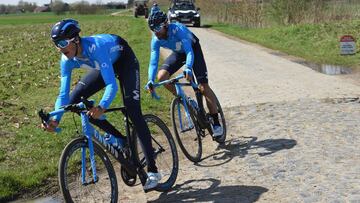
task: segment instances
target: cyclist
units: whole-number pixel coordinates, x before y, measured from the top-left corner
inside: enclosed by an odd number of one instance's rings
[[[160,10],[160,9],[156,1],[154,1],[152,6],[151,9],[150,15],[155,12],[161,11]]]
[[[106,141],[116,147],[121,148],[125,143],[120,132],[115,129],[106,119],[99,119],[104,112],[110,105],[114,98],[118,89],[115,78],[117,77],[120,83],[120,87],[124,89],[124,105],[126,106],[128,115],[134,124],[144,148],[148,165],[148,178],[143,188],[147,190],[155,187],[161,178],[160,172],[158,173],[154,158],[154,149],[152,148],[150,132],[148,127],[142,115],[140,103],[140,87],[139,64],[135,55],[128,43],[122,38],[116,35],[106,34],[102,34],[86,37],[79,37],[80,29],[78,22],[72,19],[66,19],[56,23],[52,28],[51,33],[51,38],[57,48],[62,54],[60,62],[61,81],[60,86],[60,91],[55,104],[55,109],[59,109],[63,105],[79,103],[82,97],[87,98],[94,94],[105,87],[104,94],[98,105],[92,108],[88,112],[90,122],[102,129],[108,134]],[[74,68],[86,68],[90,70],[76,85],[70,94],[71,73]],[[61,116],[55,116],[49,121],[48,125],[41,126],[48,131],[53,132],[61,120]]]
[[[148,74],[148,82],[146,86],[148,89],[154,82],[158,66],[160,47],[166,48],[172,50],[172,53],[167,58],[161,67],[157,75],[158,80],[162,81],[167,79],[182,67],[184,73],[187,80],[191,80],[194,71],[196,79],[199,84],[199,89],[205,97],[210,113],[213,118],[214,122],[212,126],[213,131],[213,135],[215,138],[223,135],[223,129],[219,122],[218,116],[218,112],[216,104],[216,98],[208,83],[207,68],[198,38],[184,25],[180,23],[168,23],[166,14],[160,11],[151,14],[148,20],[148,24],[153,33],[151,44],[151,53]],[[174,85],[167,85],[166,88],[176,96],[176,91]]]

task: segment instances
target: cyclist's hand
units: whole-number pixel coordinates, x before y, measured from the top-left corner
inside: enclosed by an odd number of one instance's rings
[[[153,90],[153,86],[154,82],[151,80],[149,80],[146,85],[145,88],[147,90],[150,92],[154,91]]]
[[[186,80],[191,81],[192,79],[193,73],[192,75],[192,70],[188,68],[184,69],[184,72],[183,72],[185,76]]]
[[[58,123],[58,122],[54,120],[48,120],[50,121],[46,124],[48,125],[43,124],[42,122],[41,127],[41,128],[45,130],[46,131],[51,132],[55,132],[56,127],[57,129]]]
[[[105,111],[105,109],[104,109],[99,106],[95,107],[92,107],[87,113],[88,116],[90,116],[95,119],[99,119]]]

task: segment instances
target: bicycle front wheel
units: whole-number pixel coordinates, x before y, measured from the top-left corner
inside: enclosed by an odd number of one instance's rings
[[[196,119],[190,110],[187,112],[191,115],[187,116],[186,113],[185,108],[181,98],[178,97],[173,99],[171,106],[171,115],[173,126],[174,132],[179,145],[185,156],[191,161],[195,163],[201,161],[202,151],[202,146],[201,137],[199,133],[199,127],[197,123]]]
[[[178,156],[175,141],[174,141],[170,131],[166,125],[161,119],[154,115],[148,114],[143,116],[149,129],[151,134],[152,144],[154,151],[154,155],[157,168],[162,177],[158,185],[154,190],[161,191],[168,191],[174,184],[177,178],[178,170]],[[137,137],[138,136],[134,136],[135,140],[137,140],[135,149],[139,159],[142,166],[145,167],[146,163],[145,157],[143,152],[141,143]]]
[[[116,176],[110,160],[101,147],[95,142],[93,142],[94,150],[94,154],[96,165],[97,177],[95,182],[91,164],[88,145],[88,141],[84,136],[73,140],[65,147],[62,153],[59,164],[59,180],[60,186],[65,202],[111,202],[116,203],[118,198],[118,189]]]

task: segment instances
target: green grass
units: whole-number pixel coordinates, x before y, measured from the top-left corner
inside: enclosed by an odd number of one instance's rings
[[[328,23],[313,25],[296,25],[285,27],[259,28],[258,29],[244,28],[232,25],[218,24],[214,24],[212,28],[230,35],[252,42],[260,44],[266,47],[284,52],[296,56],[301,57],[309,61],[318,63],[349,66],[354,67],[359,66],[360,59],[360,55],[344,56],[340,55],[339,41],[341,36],[347,34],[353,35],[355,37],[359,36],[360,32],[360,20],[355,21],[349,21],[334,23]],[[360,47],[360,42],[357,40],[356,46]]]
[[[82,29],[81,35],[86,36],[101,33],[110,33],[117,34],[126,39],[136,54],[140,62],[141,80],[142,88],[146,83],[150,44],[150,35],[146,23],[143,19],[136,19],[130,16],[109,16],[105,15],[91,16],[57,16],[50,14],[31,14],[20,16],[0,16],[0,127],[0,202],[15,198],[19,194],[36,189],[53,177],[57,176],[57,165],[60,154],[67,142],[76,136],[74,130],[72,115],[65,115],[61,123],[62,130],[61,134],[54,134],[46,133],[37,127],[41,123],[36,112],[41,108],[51,112],[57,95],[59,86],[59,63],[60,55],[53,45],[49,37],[50,28],[57,20],[67,17],[71,17],[79,21]],[[157,92],[164,98],[159,101],[152,100],[149,94],[142,91],[142,108],[144,113],[153,113],[162,117],[165,121],[169,121],[169,112],[168,107],[170,103],[171,95],[162,89]],[[74,84],[84,71],[74,71],[73,80]],[[122,123],[118,115],[109,115],[109,120]],[[120,106],[121,102],[118,95],[111,106]],[[97,102],[102,97],[102,91],[93,97]],[[78,117],[75,117],[79,125]]]
[[[54,13],[50,12],[46,12],[42,13],[34,13],[16,14],[0,15],[0,26],[3,25],[15,25],[32,24],[30,25],[45,23],[53,23],[65,18],[71,18],[75,16],[76,16],[76,19],[80,22],[85,22],[89,21],[93,22],[98,21],[103,21],[105,17],[106,18],[111,18],[111,16],[105,15],[74,15],[69,13],[65,15],[55,15]],[[122,10],[114,10],[115,9],[108,11],[109,10],[104,10],[105,13],[111,12],[124,11]]]

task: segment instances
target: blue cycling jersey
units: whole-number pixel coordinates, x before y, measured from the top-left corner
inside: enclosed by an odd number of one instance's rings
[[[177,23],[170,23],[168,26],[168,38],[164,40],[162,39],[158,39],[153,33],[151,44],[151,52],[149,68],[148,72],[148,76],[149,80],[154,81],[158,66],[160,47],[166,48],[178,53],[186,53],[186,67],[192,69],[193,64],[194,60],[194,55],[192,47],[192,44],[196,42],[193,34],[185,25],[175,22]]]
[[[72,70],[75,68],[94,68],[100,71],[104,81],[105,85],[105,91],[103,96],[98,105],[105,109],[109,107],[112,101],[116,95],[118,89],[112,64],[120,57],[120,51],[124,49],[119,43],[119,37],[114,35],[106,34],[101,34],[88,37],[82,37],[81,40],[82,52],[81,57],[75,57],[71,59],[68,58],[64,55],[62,55],[60,63],[61,75],[61,79],[60,92],[57,98],[55,105],[55,109],[59,109],[60,107],[69,103],[69,96]],[[56,117],[55,116],[55,120],[60,121],[62,115],[60,115]]]

